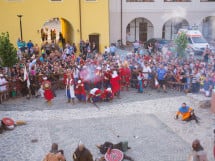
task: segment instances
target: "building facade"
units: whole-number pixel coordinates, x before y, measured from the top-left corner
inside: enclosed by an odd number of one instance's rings
[[[143,42],[151,38],[162,38],[172,40],[175,38],[177,33],[180,28],[187,28],[193,26],[198,29],[203,33],[204,37],[210,41],[215,39],[215,0],[110,0],[110,41],[115,42],[122,39],[123,43],[128,42],[132,42],[136,40]]]
[[[9,32],[12,43],[16,44],[17,39],[22,37],[25,41],[31,40],[35,43],[41,44],[42,40],[46,41],[50,41],[53,39],[57,41],[59,39],[59,35],[61,32],[66,42],[79,44],[80,40],[88,40],[95,43],[100,44],[99,46],[100,50],[103,50],[104,46],[109,45],[109,5],[108,0],[0,0],[0,18],[1,22],[0,28],[0,32]],[[20,26],[22,27],[22,35],[21,37],[21,33]],[[19,24],[21,19],[21,25]]]

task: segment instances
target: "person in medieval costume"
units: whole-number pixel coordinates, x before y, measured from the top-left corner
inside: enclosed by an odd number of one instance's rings
[[[109,88],[105,89],[103,93],[102,92],[102,97],[103,101],[107,102],[112,100],[113,99],[113,95],[112,90],[109,86]]]
[[[126,61],[124,65],[125,81],[125,85],[127,92],[129,90],[131,77],[131,71],[129,67],[128,68],[128,64]]]
[[[105,72],[104,73],[103,82],[104,88],[106,88],[110,87],[110,84],[111,74],[112,76],[110,68],[107,68]]]
[[[51,82],[47,80],[47,77],[43,77],[42,88],[43,86],[44,94],[44,98],[48,101],[46,102],[50,105],[52,100],[54,97],[54,95],[51,89]]]
[[[139,93],[143,93],[143,81],[144,77],[141,70],[140,72],[139,70],[139,73],[137,77],[138,81],[138,91]]]
[[[66,83],[66,95],[68,99],[68,103],[70,103],[71,102],[71,98],[72,100],[73,105],[75,103],[75,99],[74,84],[74,80],[71,75],[70,72],[67,76]]]
[[[78,84],[76,86],[75,92],[77,99],[81,102],[87,103],[86,102],[86,92],[84,86],[84,85],[81,80],[78,80]]]
[[[27,99],[31,99],[30,98],[29,92],[30,94],[29,90],[27,81],[28,81],[26,78],[25,73],[27,72],[24,72],[25,68],[24,70],[22,69],[18,77],[19,82],[21,90],[20,89],[22,96],[23,96],[27,98]]]
[[[77,148],[76,149],[72,156],[73,160],[74,161],[93,161],[93,157],[90,151],[86,148],[84,144],[80,141]]]
[[[102,100],[102,96],[101,98],[102,94],[102,91],[101,90],[97,88],[94,88],[90,90],[90,95],[89,93],[88,101],[90,101],[92,103],[98,102]]]
[[[116,70],[114,71],[113,72],[110,82],[112,89],[113,94],[114,96],[118,96],[119,98],[120,92],[120,77],[118,75]]]
[[[95,146],[99,149],[99,150],[102,155],[103,153],[103,155],[107,153],[109,149],[117,149],[124,153],[128,150],[131,149],[128,145],[128,142],[127,141],[123,142],[120,142],[116,144],[114,144],[110,142],[106,141],[105,143],[98,145]],[[133,161],[135,160],[131,157],[125,154],[123,155],[123,159],[131,161]],[[100,160],[98,161],[105,161],[105,159],[100,158]]]

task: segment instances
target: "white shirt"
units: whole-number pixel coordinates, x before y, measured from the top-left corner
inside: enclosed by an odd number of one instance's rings
[[[150,66],[143,66],[143,74],[145,79],[149,79],[148,78],[149,73],[151,73],[151,69]]]
[[[2,86],[0,86],[0,91],[3,92],[1,91],[6,91],[7,87],[6,89],[7,86],[2,84],[8,83],[7,82],[5,78],[0,78],[0,85],[4,85]]]

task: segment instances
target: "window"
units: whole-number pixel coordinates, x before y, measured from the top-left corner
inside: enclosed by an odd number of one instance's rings
[[[126,0],[126,2],[154,2],[154,0]]]
[[[164,2],[191,2],[193,0],[164,0]]]
[[[84,1],[91,2],[95,2],[97,0],[86,0]]]
[[[215,2],[215,0],[200,0],[200,2]]]

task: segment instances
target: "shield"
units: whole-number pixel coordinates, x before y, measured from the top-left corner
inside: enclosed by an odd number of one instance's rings
[[[2,119],[2,123],[7,126],[14,126],[15,123],[14,122],[11,118],[8,118],[6,117]]]
[[[113,149],[111,150],[106,152],[105,156],[105,160],[108,161],[122,161],[124,156],[123,157],[123,152],[117,149]]]

